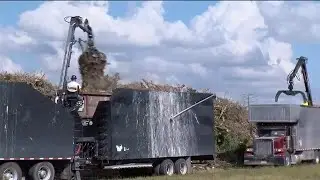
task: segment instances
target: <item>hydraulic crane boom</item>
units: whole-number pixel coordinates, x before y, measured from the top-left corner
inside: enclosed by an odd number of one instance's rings
[[[67,78],[68,68],[70,67],[70,63],[73,45],[77,42],[75,39],[75,32],[76,28],[80,28],[83,32],[87,33],[87,47],[90,53],[91,52],[96,52],[95,50],[94,41],[94,37],[93,32],[88,20],[86,18],[84,22],[82,21],[82,17],[78,16],[74,16],[70,18],[69,27],[65,49],[64,57],[61,72],[58,89],[60,89],[62,85],[62,93],[66,93],[67,82]],[[66,20],[67,16],[65,19],[66,23],[67,22]]]
[[[293,71],[289,74],[287,78],[288,82],[288,90],[282,90],[278,91],[275,97],[275,101],[277,102],[279,97],[281,93],[283,93],[287,95],[294,96],[297,94],[301,94],[305,103],[307,101],[309,106],[313,106],[313,102],[312,98],[310,85],[308,75],[307,68],[306,64],[308,59],[306,57],[300,56],[302,57],[297,58],[298,61]],[[301,72],[303,77],[305,89],[305,93],[301,91],[293,90],[294,81],[293,83],[293,81],[297,74],[300,68],[301,68]]]

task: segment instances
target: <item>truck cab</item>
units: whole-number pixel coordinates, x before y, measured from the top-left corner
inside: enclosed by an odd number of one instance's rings
[[[278,123],[257,123],[257,134],[253,141],[253,145],[247,148],[244,155],[244,164],[247,165],[284,165],[288,164],[288,155],[287,151],[290,151],[290,131],[292,124]]]
[[[320,131],[319,127],[320,123],[319,119],[320,115],[320,108],[313,106],[304,106],[292,104],[257,104],[255,105],[251,105],[249,109],[249,122],[255,124],[256,128],[256,134],[253,140],[252,146],[247,148],[244,154],[244,165],[249,165],[253,166],[260,165],[283,165],[287,166],[305,161],[312,161],[319,164],[320,144],[320,140],[318,137]]]

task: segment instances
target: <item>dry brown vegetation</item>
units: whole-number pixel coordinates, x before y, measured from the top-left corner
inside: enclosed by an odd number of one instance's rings
[[[22,82],[26,83],[30,85],[35,89],[47,96],[54,95],[55,92],[56,86],[50,82],[45,78],[45,75],[39,75],[36,73],[30,73],[20,72],[12,74],[5,72],[1,72],[0,75],[0,81],[11,82]]]

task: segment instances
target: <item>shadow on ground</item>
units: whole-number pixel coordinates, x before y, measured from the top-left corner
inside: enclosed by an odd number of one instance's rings
[[[111,179],[109,180],[116,179],[133,179],[139,177],[149,177],[153,175],[152,173],[152,169],[148,168],[134,168],[136,169],[132,169],[114,170],[94,171],[87,171],[81,172],[81,174],[82,180],[102,180]]]

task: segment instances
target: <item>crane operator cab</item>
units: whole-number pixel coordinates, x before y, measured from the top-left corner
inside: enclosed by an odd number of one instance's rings
[[[67,85],[67,90],[65,98],[65,105],[73,110],[77,110],[81,105],[82,107],[83,99],[80,95],[81,85],[76,81],[77,79],[78,78],[74,75],[72,75],[71,80]]]

